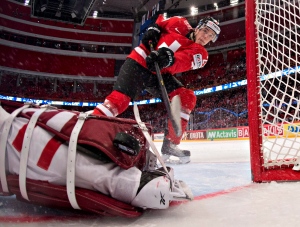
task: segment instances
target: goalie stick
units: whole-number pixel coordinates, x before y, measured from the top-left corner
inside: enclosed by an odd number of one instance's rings
[[[154,62],[156,72],[160,88],[162,94],[162,98],[166,108],[168,116],[171,121],[172,125],[177,136],[181,136],[182,133],[181,122],[180,112],[181,108],[181,103],[180,99],[178,95],[174,96],[171,103],[170,102],[164,83],[160,70],[160,69],[157,62]],[[151,41],[149,41],[150,51],[154,51],[153,45]]]

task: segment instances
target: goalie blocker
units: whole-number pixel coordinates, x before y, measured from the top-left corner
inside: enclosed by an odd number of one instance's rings
[[[168,208],[170,202],[175,200],[192,199],[192,194],[188,187],[182,182],[174,179],[173,169],[169,168],[166,170],[156,169],[156,156],[149,151],[148,144],[136,121],[112,117],[96,116],[87,114],[48,107],[39,107],[31,104],[25,105],[14,102],[2,101],[0,108],[0,173],[1,179],[0,192],[4,195],[15,194],[19,200],[35,204],[59,208],[83,210],[103,215],[133,217],[139,216],[142,212],[141,208],[164,209]],[[135,155],[129,154],[112,143],[118,133],[125,132],[140,143],[132,148],[138,148]]]

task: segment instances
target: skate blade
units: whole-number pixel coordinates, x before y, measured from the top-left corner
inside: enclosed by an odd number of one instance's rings
[[[162,155],[164,162],[170,164],[188,164],[190,161],[190,156],[184,157],[179,157],[168,155]]]
[[[161,156],[164,162],[167,162],[169,160],[170,156],[171,155],[167,155],[163,154]]]

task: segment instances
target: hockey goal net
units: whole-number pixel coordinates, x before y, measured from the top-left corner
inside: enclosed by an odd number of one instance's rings
[[[246,43],[247,67],[248,111],[250,135],[251,166],[253,182],[285,181],[300,180],[300,74],[300,13],[299,0],[246,0]]]

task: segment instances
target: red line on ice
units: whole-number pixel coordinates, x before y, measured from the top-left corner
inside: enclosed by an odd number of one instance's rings
[[[12,223],[16,222],[19,223],[31,223],[36,222],[55,221],[63,221],[80,219],[91,218],[96,217],[92,215],[94,214],[90,215],[85,215],[63,216],[64,217],[56,216],[15,216],[6,216],[0,217],[0,224],[1,222]]]
[[[215,197],[222,195],[228,194],[234,192],[247,188],[254,186],[256,184],[250,184],[248,185],[236,187],[226,190],[216,192],[203,195],[195,197],[194,200],[200,200],[207,199]],[[184,203],[191,202],[189,201],[182,201],[178,202],[171,202],[170,206],[174,206],[177,205]]]

